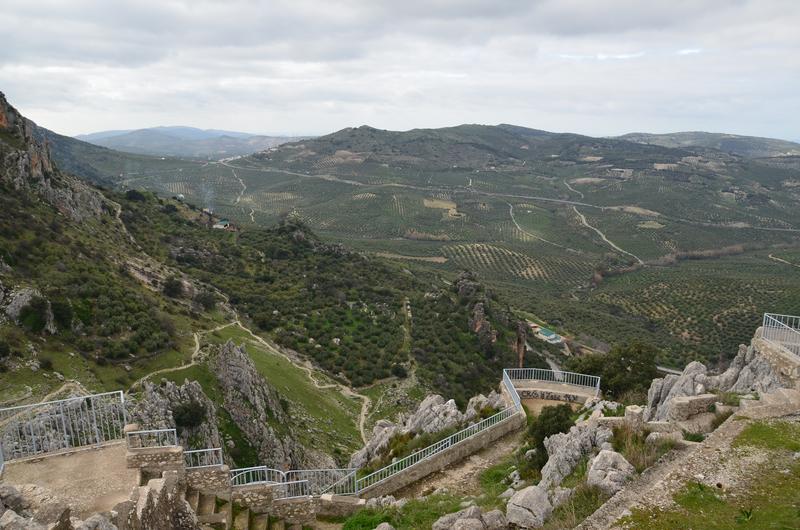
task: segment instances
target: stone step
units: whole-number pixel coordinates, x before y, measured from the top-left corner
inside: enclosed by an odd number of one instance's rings
[[[233,514],[232,505],[230,501],[223,499],[218,498],[217,507],[217,513],[222,516],[224,516],[225,528],[229,530],[232,526],[233,518]]]
[[[282,520],[272,521],[270,523],[269,529],[272,530],[285,530],[286,526],[284,520],[280,519]]]
[[[216,498],[214,495],[206,494],[199,494],[199,500],[198,507],[196,511],[198,516],[205,515],[214,514],[216,509]]]
[[[245,508],[236,515],[233,520],[233,528],[236,530],[249,530],[250,526],[250,510]]]
[[[265,514],[261,514],[257,515],[253,515],[250,524],[250,530],[268,530],[269,524],[269,516]]]
[[[189,489],[186,493],[185,497],[192,510],[197,514],[199,503],[200,495],[199,491],[193,489]]]

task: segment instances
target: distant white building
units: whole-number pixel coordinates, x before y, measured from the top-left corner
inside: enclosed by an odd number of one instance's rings
[[[537,337],[543,340],[552,344],[559,344],[564,341],[562,337],[553,331],[543,327],[541,327],[537,333]]]
[[[212,226],[212,228],[217,229],[221,229],[225,230],[229,229],[231,225],[229,220],[227,219],[220,219],[219,221]]]

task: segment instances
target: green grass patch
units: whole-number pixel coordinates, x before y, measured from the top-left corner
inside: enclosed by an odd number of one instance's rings
[[[685,529],[722,530],[741,529],[745,530],[790,529],[800,528],[800,498],[797,493],[800,489],[800,464],[796,463],[788,474],[776,469],[762,472],[748,488],[745,495],[728,496],[712,487],[696,483],[689,484],[674,497],[678,507],[672,510],[634,510],[632,515],[620,522],[628,530],[664,530]]]
[[[584,482],[588,471],[588,456],[584,456],[579,462],[570,474],[563,479],[561,486],[568,488],[573,488]]]
[[[570,529],[576,526],[600,507],[608,498],[602,491],[597,488],[588,486],[584,482],[576,486],[570,499],[555,509],[552,514],[543,527],[544,530],[557,530]]]
[[[502,461],[487,468],[480,473],[479,478],[481,489],[486,498],[486,502],[480,505],[485,508],[492,508],[501,507],[503,504],[497,497],[506,490],[509,486],[505,481],[506,477],[515,469],[514,458],[508,457]]]
[[[775,421],[761,421],[755,422],[747,426],[739,435],[733,443],[733,447],[746,446],[751,446],[774,450],[779,450],[800,451],[800,424],[777,420]]]
[[[459,511],[461,499],[457,497],[448,495],[434,495],[421,499],[414,499],[408,502],[402,509],[398,510],[393,508],[376,509],[364,509],[357,512],[345,521],[342,530],[373,530],[379,523],[388,522],[398,530],[425,530],[430,529],[435,521],[443,515]]]

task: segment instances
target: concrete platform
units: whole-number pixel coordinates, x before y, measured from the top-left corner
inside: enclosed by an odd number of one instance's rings
[[[587,399],[595,396],[595,389],[593,388],[562,383],[536,380],[528,380],[516,379],[511,382],[520,395],[527,390],[531,391],[535,390],[557,394],[578,396]]]
[[[122,501],[127,500],[133,488],[138,485],[138,470],[126,468],[126,445],[124,441],[106,443],[100,447],[92,447],[71,452],[24,460],[7,462],[1,480],[10,485],[36,484],[49,490],[55,497],[66,502],[72,506],[74,516],[82,518],[96,512],[109,510]]]

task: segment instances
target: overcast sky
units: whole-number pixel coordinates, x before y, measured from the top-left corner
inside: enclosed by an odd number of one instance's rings
[[[0,9],[3,31],[0,49],[0,88],[12,103],[39,124],[65,134],[164,125],[184,125],[265,133],[318,134],[363,124],[389,129],[444,126],[465,123],[509,123],[549,130],[605,135],[636,131],[710,130],[800,140],[800,2],[793,0],[289,0],[172,1],[168,0],[1,0]]]

